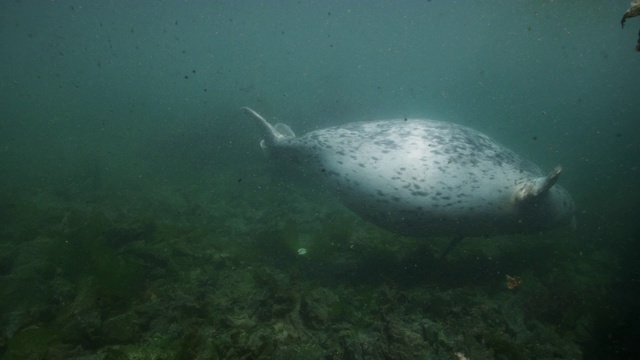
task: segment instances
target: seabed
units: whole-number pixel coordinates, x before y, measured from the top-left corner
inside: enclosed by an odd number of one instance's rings
[[[531,235],[467,239],[443,260],[438,255],[449,239],[415,239],[397,236],[365,223],[321,191],[306,191],[298,185],[276,185],[268,175],[239,182],[234,174],[220,174],[205,184],[163,183],[120,191],[43,189],[5,192],[1,195],[0,294],[0,353],[3,359],[515,359],[581,359],[598,352],[598,331],[620,316],[609,301],[612,280],[621,261],[614,252],[601,251],[592,234],[566,229]],[[247,187],[266,189],[257,194],[245,191]],[[613,331],[608,339],[614,347],[617,334]]]

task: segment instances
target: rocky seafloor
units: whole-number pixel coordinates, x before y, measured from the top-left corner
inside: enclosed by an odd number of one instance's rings
[[[566,229],[530,235],[467,239],[443,259],[439,256],[448,239],[413,239],[393,235],[365,223],[320,192],[303,195],[288,187],[255,192],[242,191],[212,192],[202,188],[229,186],[223,181],[209,186],[177,187],[162,185],[125,192],[84,194],[47,188],[2,193],[0,205],[0,356],[5,359],[456,359],[586,359],[626,352],[626,336],[633,330],[621,328],[620,322],[628,313],[623,302],[611,299],[611,292],[624,291],[625,279],[619,276],[625,260],[613,249],[604,247],[603,233]],[[605,236],[623,241],[625,236],[609,229]],[[508,277],[522,279],[516,286],[508,286]]]

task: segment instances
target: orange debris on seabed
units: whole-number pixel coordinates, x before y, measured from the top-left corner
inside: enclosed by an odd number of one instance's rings
[[[506,275],[507,288],[511,290],[512,289],[516,288],[518,286],[522,283],[522,281],[521,277],[515,276],[511,277],[513,276]]]

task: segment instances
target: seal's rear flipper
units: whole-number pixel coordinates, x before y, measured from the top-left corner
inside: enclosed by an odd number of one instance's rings
[[[287,125],[281,124],[277,124],[273,126],[265,119],[255,111],[247,107],[243,107],[242,109],[244,113],[256,119],[261,128],[263,135],[266,138],[259,143],[264,150],[279,142],[288,139],[296,137],[291,129]]]

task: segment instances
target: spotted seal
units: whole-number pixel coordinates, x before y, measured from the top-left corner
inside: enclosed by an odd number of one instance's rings
[[[424,237],[433,236],[447,236],[462,237],[517,233],[529,233],[569,224],[573,217],[574,203],[568,192],[556,183],[562,169],[558,167],[546,175],[535,165],[481,133],[465,126],[435,120],[403,119],[359,122],[313,131],[297,138],[287,125],[279,124],[274,126],[253,110],[245,107],[243,111],[258,122],[264,137],[260,144],[270,157],[291,163],[322,179],[344,204],[357,214],[382,228],[403,235]]]

